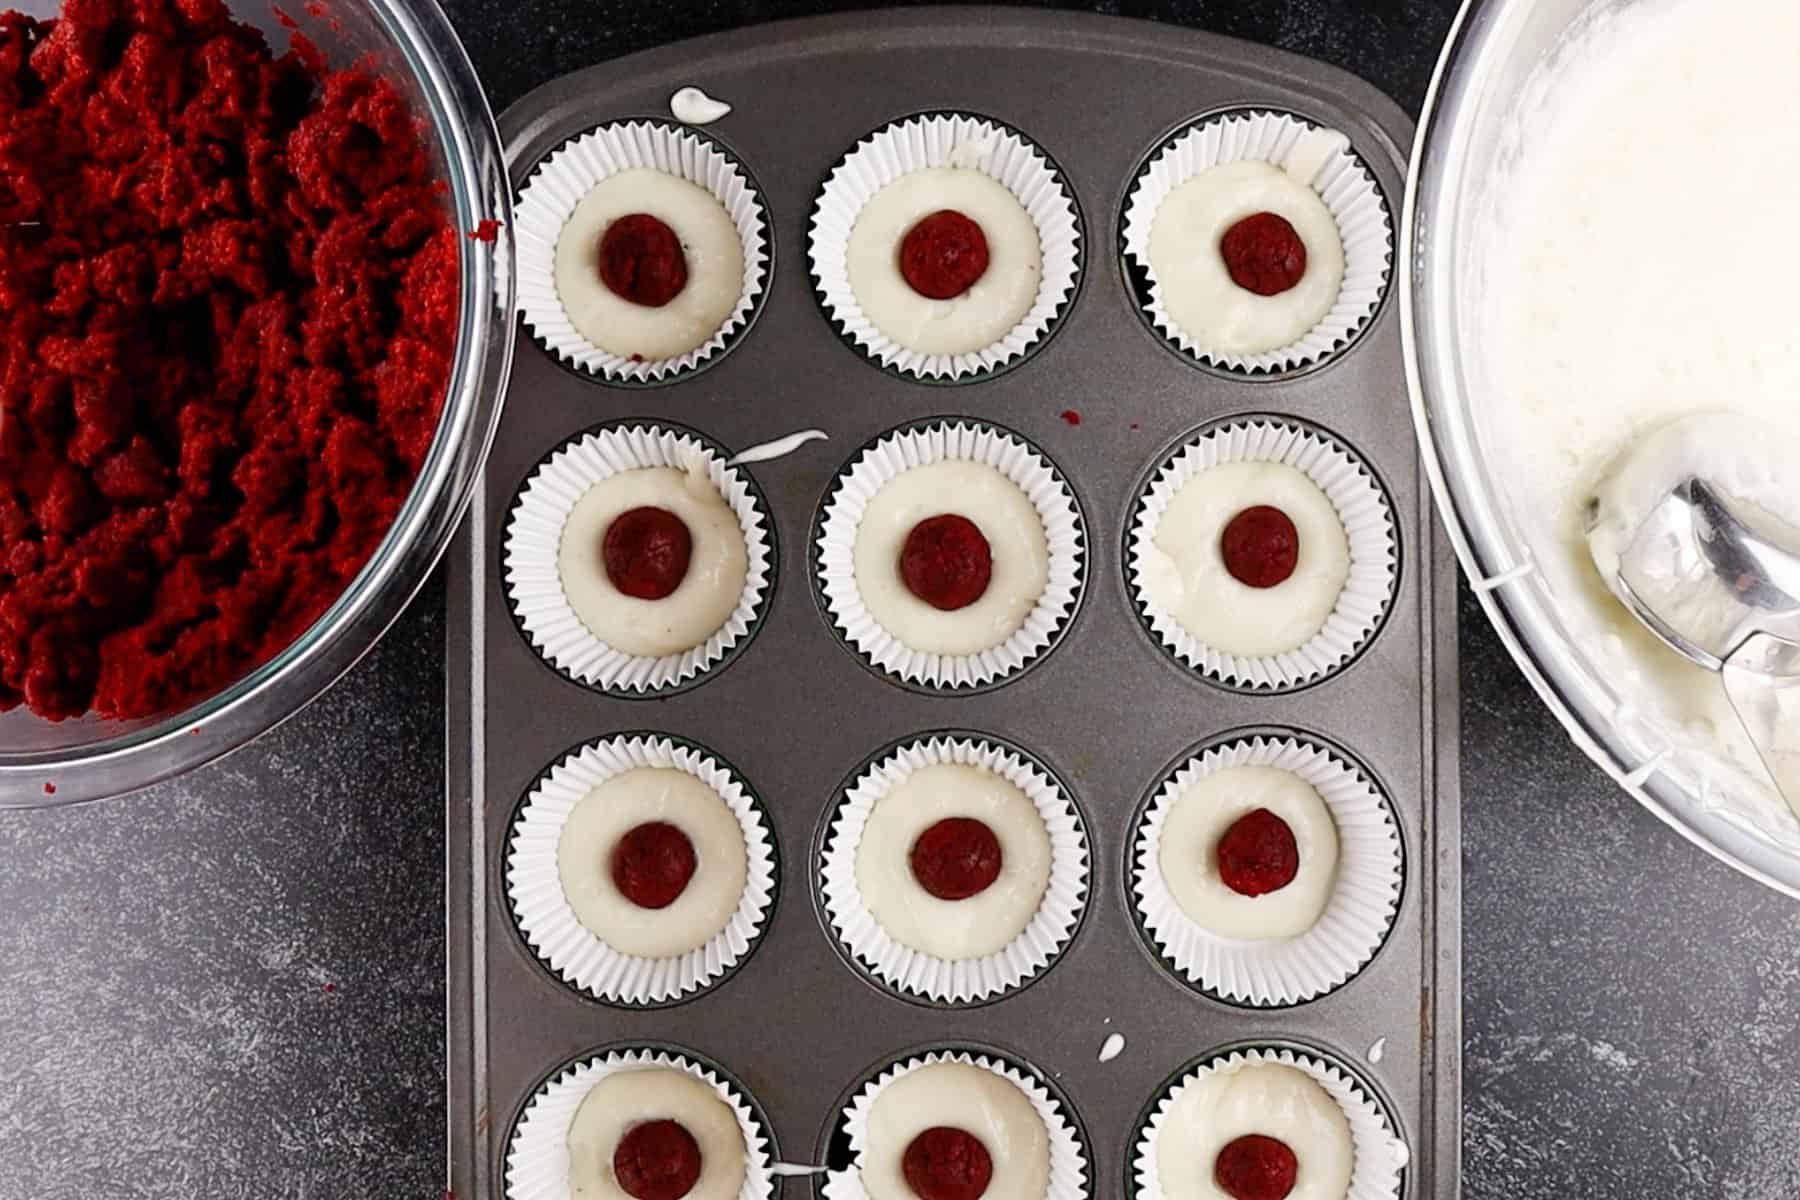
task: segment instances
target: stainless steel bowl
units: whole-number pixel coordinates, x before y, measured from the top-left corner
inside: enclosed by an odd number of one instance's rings
[[[432,0],[330,0],[324,5],[291,4],[291,17],[335,66],[364,60],[389,73],[424,118],[455,223],[468,231],[490,218],[503,226],[498,242],[461,239],[461,312],[449,393],[435,440],[407,502],[369,562],[328,611],[289,648],[228,688],[184,711],[151,720],[119,723],[90,717],[51,723],[20,709],[0,716],[0,808],[63,804],[126,793],[223,755],[260,735],[310,702],[368,651],[416,593],[444,550],[470,498],[498,418],[513,342],[509,188],[494,120],[475,73],[448,21]],[[277,48],[287,41],[265,0],[236,3],[239,19],[262,28]],[[28,0],[21,9],[48,17],[59,7],[49,0]]]
[[[1419,127],[1405,208],[1400,301],[1416,428],[1441,514],[1483,608],[1526,677],[1584,751],[1655,815],[1701,848],[1769,886],[1800,897],[1800,857],[1726,807],[1707,801],[1699,772],[1632,716],[1631,698],[1611,688],[1560,616],[1540,574],[1512,574],[1528,557],[1526,542],[1506,508],[1501,477],[1507,459],[1486,445],[1481,417],[1483,401],[1465,376],[1458,316],[1460,250],[1467,242],[1482,184],[1494,172],[1502,147],[1502,129],[1528,80],[1579,18],[1605,0],[1465,0],[1442,54]]]

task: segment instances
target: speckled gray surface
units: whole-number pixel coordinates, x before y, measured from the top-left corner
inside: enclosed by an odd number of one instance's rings
[[[442,605],[435,585],[369,659],[324,699],[274,734],[223,763],[130,801],[0,820],[0,1199],[83,1200],[111,1196],[436,1198],[442,1181]],[[1800,1194],[1800,1028],[1800,907],[1741,879],[1665,831],[1578,756],[1530,694],[1466,595],[1463,607],[1466,1054],[1465,1195],[1474,1198],[1789,1198]],[[631,0],[454,0],[449,4],[498,107],[548,76],[676,37],[830,7],[811,0],[663,3],[648,11]],[[1174,0],[1094,7],[1192,24],[1320,56],[1372,79],[1416,112],[1452,0]]]

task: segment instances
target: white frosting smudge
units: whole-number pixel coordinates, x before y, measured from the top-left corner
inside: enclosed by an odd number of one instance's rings
[[[712,97],[698,87],[684,86],[675,92],[670,98],[670,111],[677,121],[692,125],[705,125],[720,119],[732,111],[732,105]]]
[[[1118,1057],[1124,1050],[1127,1040],[1120,1034],[1115,1032],[1107,1036],[1103,1042],[1098,1055],[1098,1062],[1107,1063]]]
[[[1384,1036],[1377,1039],[1369,1048],[1367,1052],[1368,1061],[1373,1064],[1377,1064],[1381,1062],[1385,1054],[1387,1038]]]
[[[728,460],[727,466],[747,465],[776,459],[790,454],[806,443],[817,440],[828,440],[828,435],[820,429],[806,429],[775,440],[751,446],[738,453]]]

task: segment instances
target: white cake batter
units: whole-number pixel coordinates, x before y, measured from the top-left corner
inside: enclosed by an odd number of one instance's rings
[[[974,654],[1003,643],[1022,626],[1043,593],[1049,577],[1048,543],[1041,516],[1026,493],[1002,472],[981,462],[947,460],[913,467],[889,481],[870,499],[856,533],[853,555],[857,589],[870,615],[903,644],[919,652],[958,655]],[[944,513],[959,514],[976,524],[989,543],[992,561],[989,587],[975,603],[953,611],[940,610],[911,594],[900,574],[900,559],[907,537],[920,521]]]
[[[871,1103],[860,1169],[862,1182],[871,1200],[918,1200],[902,1173],[902,1155],[915,1137],[931,1127],[944,1126],[960,1129],[976,1137],[989,1152],[994,1174],[981,1200],[1044,1200],[1049,1186],[1050,1159],[1048,1135],[1042,1119],[1028,1097],[1006,1077],[978,1066],[949,1062],[924,1065],[895,1079]]]
[[[596,1082],[577,1110],[568,1130],[569,1190],[572,1200],[632,1200],[613,1176],[613,1157],[621,1139],[635,1126],[654,1120],[675,1120],[693,1137],[701,1152],[701,1175],[683,1200],[736,1200],[744,1183],[747,1153],[742,1130],[734,1112],[707,1083],[680,1070],[660,1067],[616,1072]]]
[[[1314,787],[1291,771],[1265,766],[1238,766],[1221,769],[1197,778],[1173,801],[1162,832],[1158,856],[1160,869],[1172,897],[1190,919],[1220,937],[1248,940],[1292,938],[1308,931],[1325,911],[1336,883],[1339,838],[1329,809]],[[1238,819],[1259,808],[1268,810],[1286,822],[1294,836],[1299,857],[1298,873],[1286,886],[1259,896],[1246,896],[1231,889],[1220,878],[1217,863],[1217,843]]]
[[[1277,350],[1297,342],[1325,317],[1339,296],[1345,269],[1344,247],[1334,217],[1308,181],[1320,166],[1317,154],[1302,155],[1294,171],[1249,159],[1211,167],[1173,189],[1155,212],[1148,244],[1151,283],[1169,318],[1207,351],[1221,354],[1248,355]],[[1306,272],[1294,287],[1270,297],[1241,288],[1231,277],[1220,251],[1220,240],[1235,223],[1258,212],[1272,212],[1288,220],[1306,247]]]
[[[739,819],[717,793],[699,778],[679,769],[644,767],[620,772],[591,790],[570,812],[557,845],[558,875],[566,898],[582,925],[618,953],[651,958],[675,957],[703,945],[723,930],[739,906],[747,878],[747,850]],[[695,847],[696,871],[681,894],[667,907],[653,910],[640,907],[621,894],[612,878],[612,855],[620,839],[638,825],[663,821],[681,830]]]
[[[879,190],[861,210],[848,238],[846,261],[851,289],[865,314],[893,343],[921,353],[954,355],[980,350],[1002,339],[1026,316],[1035,302],[1042,273],[1042,248],[1037,227],[1024,207],[1006,187],[979,170],[963,167],[936,167],[909,172]],[[899,271],[899,250],[904,237],[921,219],[944,208],[958,211],[981,227],[990,255],[988,270],[965,294],[945,300],[930,299],[913,290]]]
[[[1348,537],[1331,499],[1302,471],[1278,462],[1231,462],[1215,465],[1196,474],[1171,500],[1145,550],[1143,580],[1147,602],[1170,615],[1195,638],[1213,649],[1240,656],[1273,656],[1302,646],[1321,630],[1335,608],[1350,568]],[[1241,511],[1260,504],[1279,508],[1293,521],[1298,537],[1298,558],[1293,575],[1271,588],[1255,588],[1238,581],[1227,569],[1219,546],[1224,527]]]
[[[1793,843],[1800,831],[1769,785],[1714,676],[1664,648],[1614,601],[1588,557],[1583,512],[1615,458],[1639,437],[1680,415],[1726,408],[1800,433],[1800,353],[1796,353],[1792,281],[1800,276],[1793,198],[1800,189],[1800,140],[1787,116],[1800,108],[1800,77],[1792,53],[1800,34],[1800,8],[1785,0],[1644,0],[1592,19],[1535,80],[1507,130],[1516,150],[1482,185],[1489,198],[1468,246],[1461,322],[1487,457],[1506,466],[1495,474],[1576,645],[1613,689],[1699,759],[1735,809]]]
[[[620,357],[657,361],[676,357],[707,343],[732,313],[743,287],[743,245],[731,218],[718,199],[695,183],[658,170],[644,168],[616,172],[591,189],[575,208],[558,237],[554,266],[557,294],[575,329],[593,345]],[[659,307],[642,306],[614,294],[600,278],[597,249],[607,228],[619,217],[645,212],[667,224],[680,240],[688,271],[687,283],[671,301]]]
[[[559,577],[568,603],[589,631],[605,645],[628,654],[656,657],[679,653],[701,644],[724,625],[741,597],[749,566],[742,525],[719,491],[703,473],[656,467],[622,471],[592,486],[575,505],[564,526],[558,554]],[[692,544],[688,571],[675,591],[658,601],[631,597],[612,586],[601,551],[607,531],[618,516],[640,506],[660,507],[674,514],[687,526]]]
[[[1174,1101],[1158,1135],[1158,1175],[1163,1195],[1170,1200],[1231,1200],[1214,1182],[1214,1167],[1219,1151],[1238,1137],[1257,1133],[1283,1141],[1299,1161],[1295,1182],[1285,1200],[1345,1200],[1356,1160],[1349,1122],[1333,1097],[1302,1070],[1277,1063],[1245,1063],[1210,1071],[1189,1082]]]
[[[1012,942],[1039,911],[1050,878],[1052,847],[1043,819],[1030,798],[1014,784],[990,770],[957,764],[933,764],[914,771],[874,804],[857,847],[855,870],[858,888],[871,915],[893,940],[922,953],[951,961],[993,954]],[[962,900],[943,900],[924,890],[911,871],[910,851],[920,835],[935,823],[954,816],[980,820],[992,831],[1002,850],[1000,876],[984,891]]]

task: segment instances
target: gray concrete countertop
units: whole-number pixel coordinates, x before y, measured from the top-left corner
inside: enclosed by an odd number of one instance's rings
[[[0,1200],[263,1196],[435,1200],[443,1180],[442,586],[436,583],[368,660],[322,700],[278,731],[220,764],[128,801],[0,820]],[[1462,615],[1464,708],[1466,1196],[1642,1200],[1713,1195],[1765,1200],[1800,1196],[1800,1092],[1791,1081],[1800,1056],[1800,907],[1737,876],[1666,831],[1582,759],[1535,700],[1465,593]],[[552,75],[671,39],[834,6],[811,0],[683,0],[646,7],[630,0],[449,0],[497,108]],[[1416,113],[1453,0],[1115,0],[1095,8],[1195,25],[1312,54],[1364,75]]]

